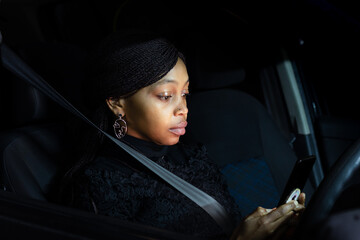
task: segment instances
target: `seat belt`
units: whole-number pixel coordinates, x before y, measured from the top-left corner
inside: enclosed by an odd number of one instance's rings
[[[220,204],[211,196],[162,167],[134,149],[105,132],[90,120],[77,109],[32,69],[18,56],[8,47],[4,44],[0,44],[0,50],[1,60],[4,67],[23,80],[29,83],[36,88],[66,109],[86,122],[101,132],[116,144],[127,152],[150,170],[187,197],[208,213],[224,231],[226,234],[231,235],[233,229],[233,225],[224,207]]]

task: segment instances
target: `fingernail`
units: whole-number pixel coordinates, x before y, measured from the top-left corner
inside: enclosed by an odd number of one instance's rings
[[[291,200],[287,203],[294,203],[295,206],[299,206],[297,205],[299,204],[297,200]]]
[[[268,213],[274,210],[272,209],[265,209],[266,211],[266,213]]]

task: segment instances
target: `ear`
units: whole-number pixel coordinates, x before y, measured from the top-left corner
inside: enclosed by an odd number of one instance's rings
[[[119,99],[110,97],[111,98],[106,99],[106,102],[110,110],[118,117],[120,113],[123,116],[125,116],[124,105],[124,99],[120,98]]]

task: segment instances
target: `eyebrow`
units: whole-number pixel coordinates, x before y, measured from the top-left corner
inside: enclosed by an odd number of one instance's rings
[[[164,79],[155,83],[157,84],[155,85],[161,85],[169,83],[173,83],[177,84],[179,83],[175,80],[171,79]],[[189,78],[185,83],[184,85],[185,85],[189,82]]]

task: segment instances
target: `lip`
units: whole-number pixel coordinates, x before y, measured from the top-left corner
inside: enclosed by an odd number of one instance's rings
[[[186,131],[185,128],[187,125],[187,121],[183,121],[181,122],[174,127],[169,129],[169,131],[176,135],[180,136],[185,134]]]
[[[183,121],[181,122],[174,127],[175,128],[185,128],[187,125],[188,124],[187,121]]]

